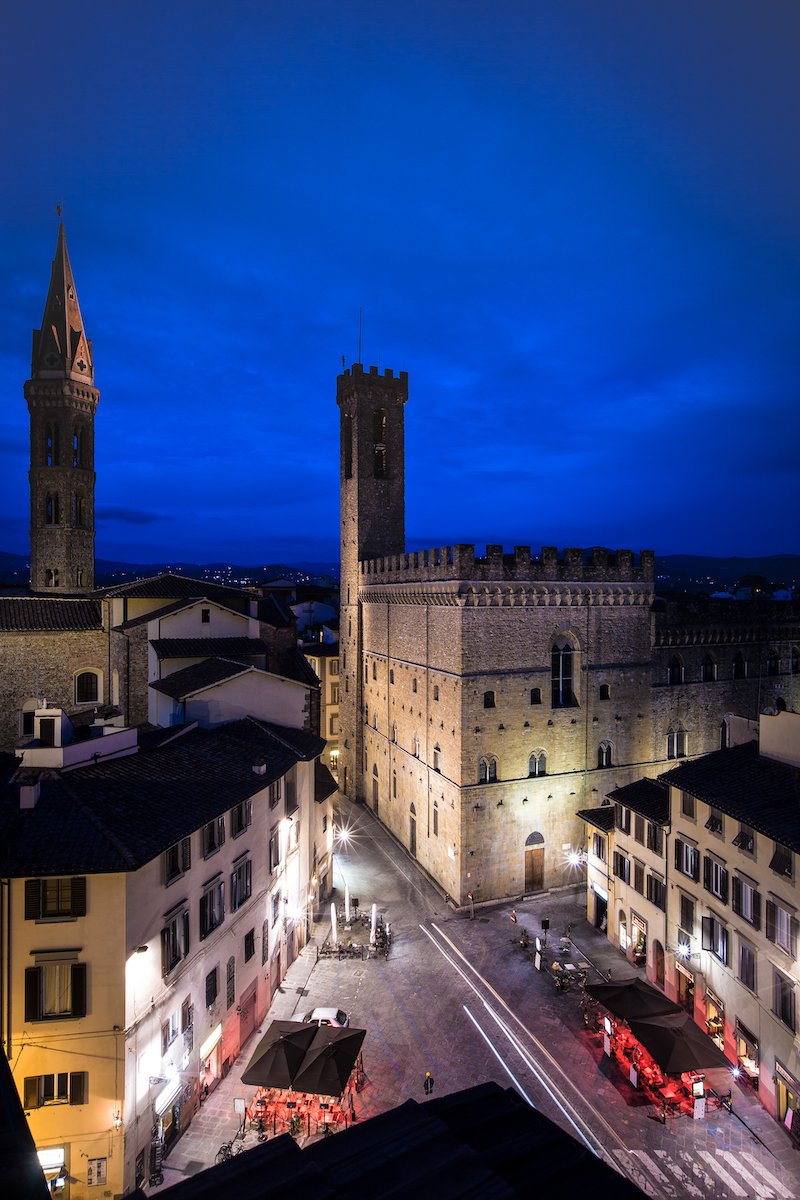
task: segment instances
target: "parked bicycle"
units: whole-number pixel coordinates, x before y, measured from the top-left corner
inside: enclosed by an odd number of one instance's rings
[[[215,1157],[215,1163],[219,1164],[230,1159],[235,1155],[241,1153],[244,1149],[243,1143],[232,1140],[222,1144]]]

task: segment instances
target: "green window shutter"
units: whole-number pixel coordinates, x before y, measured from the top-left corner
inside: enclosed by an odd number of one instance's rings
[[[26,1110],[37,1109],[39,1106],[39,1076],[34,1077],[25,1077],[24,1082],[24,1107]]]
[[[88,1103],[88,1076],[86,1072],[71,1072],[69,1078],[69,1101],[70,1105],[80,1105]]]
[[[77,963],[72,965],[71,972],[72,1002],[72,1017],[85,1017],[87,1008],[87,968],[85,963]]]
[[[71,881],[71,915],[74,917],[82,917],[86,915],[86,877],[74,877]]]
[[[41,914],[41,883],[39,879],[29,879],[25,880],[24,891],[24,914],[25,920],[35,920],[39,918]]]
[[[25,969],[25,1021],[37,1021],[41,1019],[41,973],[39,967],[34,967]]]

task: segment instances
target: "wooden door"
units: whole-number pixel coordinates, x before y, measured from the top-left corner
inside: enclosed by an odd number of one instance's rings
[[[525,894],[544,889],[544,846],[540,845],[526,848],[525,855]]]

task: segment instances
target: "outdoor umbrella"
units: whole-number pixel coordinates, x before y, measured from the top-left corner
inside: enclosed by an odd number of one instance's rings
[[[626,980],[586,985],[585,991],[597,1000],[614,1015],[629,1022],[635,1018],[645,1018],[653,1015],[670,1013],[675,1014],[683,1013],[682,1009],[649,984],[638,977]]]
[[[320,1026],[314,1041],[306,1053],[301,1066],[294,1078],[294,1090],[322,1095],[340,1096],[344,1090],[360,1051],[366,1034],[366,1030]]]
[[[242,1082],[248,1085],[281,1088],[292,1088],[294,1078],[317,1031],[317,1025],[296,1022],[274,1021],[256,1048],[242,1076]]]
[[[645,1048],[664,1073],[671,1074],[680,1074],[687,1071],[731,1066],[730,1062],[705,1031],[698,1026],[686,1012],[675,1014],[660,1014],[644,1019],[631,1018],[629,1022],[632,1033]]]

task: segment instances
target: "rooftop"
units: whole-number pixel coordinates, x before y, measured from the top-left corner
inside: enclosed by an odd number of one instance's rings
[[[682,790],[796,852],[800,852],[800,772],[793,766],[761,756],[753,743],[710,753],[700,758],[684,762],[661,775],[660,780]]]
[[[615,807],[611,803],[603,806],[595,808],[578,810],[576,815],[588,823],[604,832],[609,832],[615,827]]]
[[[95,599],[59,597],[12,597],[0,596],[0,631],[15,631],[32,632],[36,631],[95,630],[102,629],[102,615],[100,603]]]
[[[264,657],[268,652],[268,648],[262,640],[243,637],[223,637],[221,638],[168,638],[152,639],[151,643],[158,659],[218,657],[228,658],[247,657]]]
[[[660,781],[645,777],[641,779],[613,790],[608,795],[609,799],[626,807],[638,814],[659,825],[668,825],[670,820],[669,788]]]

